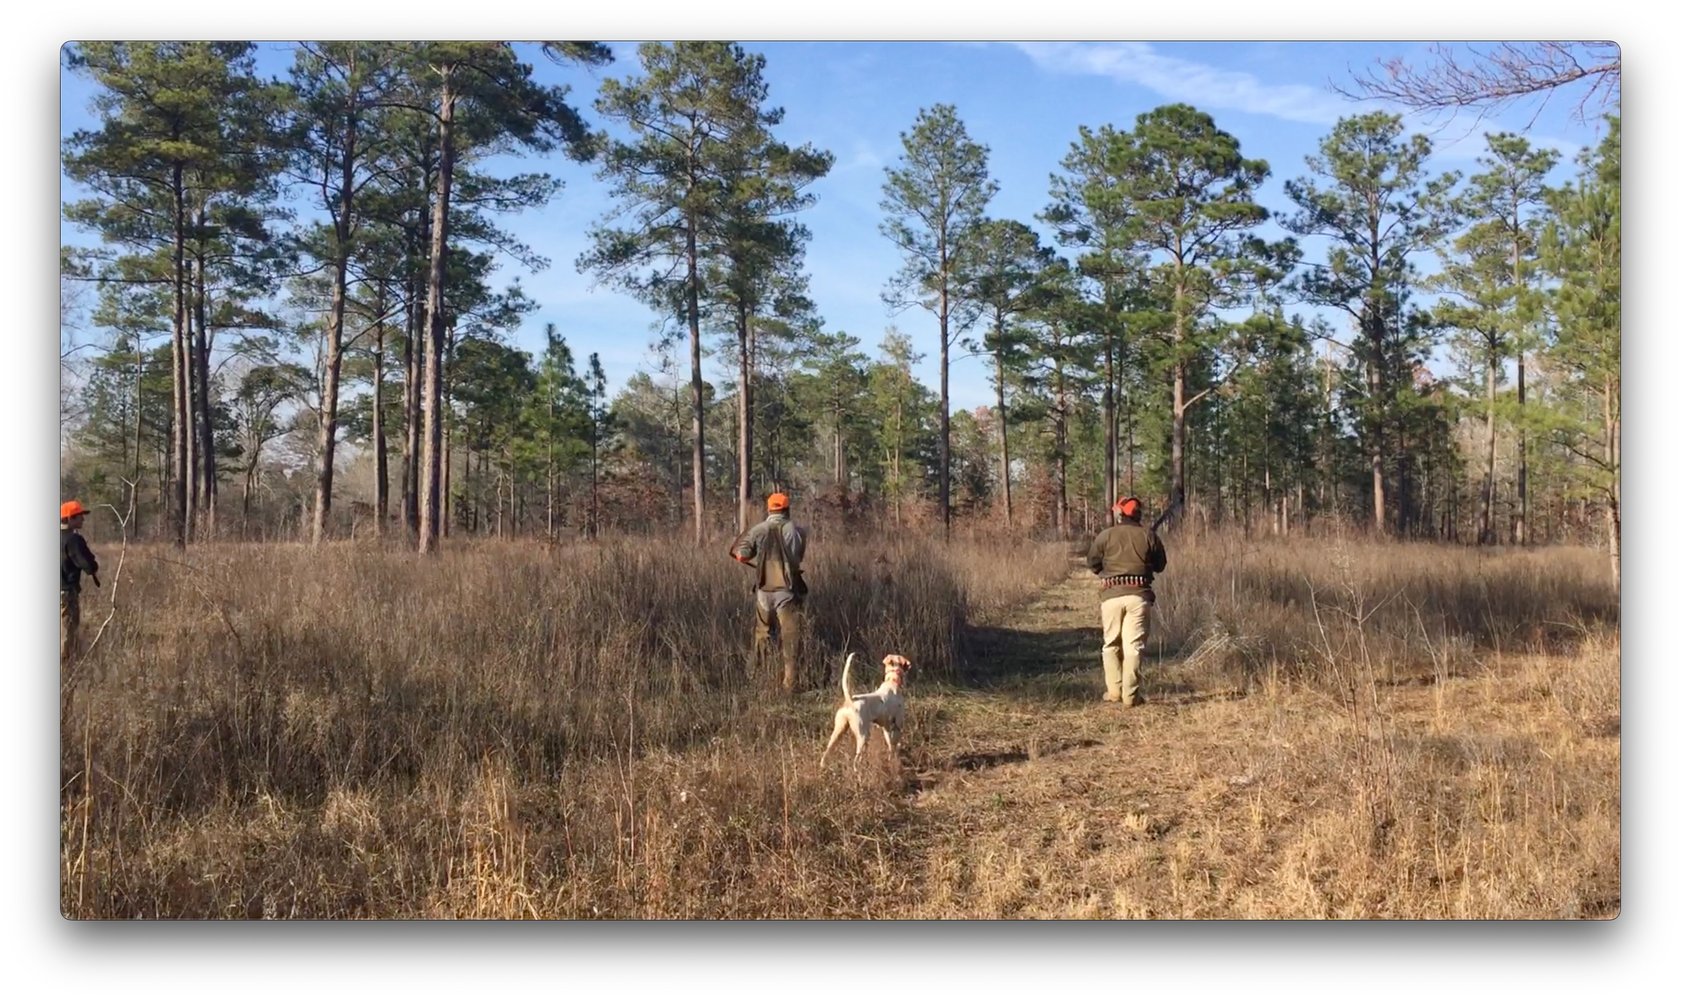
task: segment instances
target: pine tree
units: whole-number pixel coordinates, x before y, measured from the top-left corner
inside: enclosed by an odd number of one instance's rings
[[[1547,353],[1549,362],[1567,374],[1559,410],[1549,415],[1551,439],[1576,458],[1575,477],[1577,489],[1603,503],[1614,584],[1620,587],[1620,424],[1621,344],[1620,117],[1610,116],[1607,134],[1596,149],[1582,153],[1577,180],[1546,193],[1552,216],[1545,228],[1541,245],[1541,266],[1558,283],[1548,291],[1546,305],[1556,327],[1556,343]]]
[[[518,59],[509,43],[441,42],[418,44],[412,51],[415,79],[430,71],[437,81],[435,104],[426,105],[437,124],[438,159],[429,235],[431,245],[426,284],[424,364],[420,367],[422,412],[424,416],[419,483],[419,552],[435,552],[444,520],[442,507],[445,500],[444,381],[445,348],[449,333],[445,298],[450,234],[451,206],[456,158],[463,149],[496,146],[546,151],[559,146],[574,159],[589,159],[596,151],[596,139],[566,100],[566,87],[544,87],[533,80],[531,66]],[[588,43],[550,43],[543,48],[552,56],[593,65],[607,62],[612,56],[604,46]],[[463,112],[457,136],[457,103]]]
[[[1079,252],[1075,262],[1078,274],[1097,285],[1096,307],[1088,312],[1082,325],[1102,349],[1103,509],[1108,510],[1119,496],[1121,443],[1118,417],[1124,408],[1128,419],[1128,491],[1132,491],[1131,460],[1132,405],[1127,389],[1133,353],[1127,311],[1138,299],[1131,293],[1140,284],[1144,262],[1136,251],[1130,227],[1132,211],[1120,177],[1125,138],[1112,127],[1106,125],[1094,130],[1084,125],[1061,163],[1063,172],[1050,177],[1051,202],[1040,218],[1055,228],[1059,245]]]
[[[993,366],[999,448],[999,476],[1006,527],[1013,523],[1006,385],[1024,373],[1030,336],[1020,318],[1037,306],[1044,293],[1041,283],[1055,254],[1039,244],[1038,236],[1028,225],[1012,220],[985,219],[975,225],[959,267],[962,295],[975,304],[986,327],[979,349],[990,356]]]
[[[1478,160],[1485,170],[1469,178],[1469,189],[1460,197],[1459,210],[1472,224],[1455,239],[1432,286],[1447,292],[1454,298],[1436,310],[1437,319],[1461,330],[1468,338],[1482,370],[1485,393],[1485,451],[1478,544],[1494,544],[1497,534],[1494,516],[1497,390],[1507,360],[1516,356],[1519,450],[1513,542],[1525,543],[1527,498],[1527,443],[1522,410],[1525,400],[1525,355],[1532,347],[1535,308],[1530,288],[1539,234],[1539,221],[1534,210],[1541,201],[1544,177],[1557,159],[1551,150],[1533,151],[1521,136],[1500,133],[1487,135],[1488,154]]]
[[[66,219],[99,231],[106,241],[168,262],[161,270],[173,292],[172,343],[173,399],[169,519],[175,544],[185,546],[199,520],[198,505],[214,503],[216,445],[213,437],[205,321],[194,314],[195,287],[204,287],[203,272],[195,279],[188,247],[215,234],[209,208],[213,196],[226,188],[258,183],[266,172],[261,161],[272,154],[265,111],[275,99],[273,89],[254,77],[251,42],[87,42],[66,47],[69,68],[92,77],[101,87],[93,102],[103,126],[74,132],[62,143],[65,174],[93,189],[95,197],[65,206]]]
[[[1165,106],[1139,116],[1133,132],[1121,135],[1114,153],[1121,195],[1129,209],[1125,232],[1132,247],[1152,261],[1148,276],[1166,313],[1159,325],[1172,386],[1171,503],[1185,496],[1185,414],[1210,388],[1188,396],[1191,367],[1223,327],[1207,321],[1214,306],[1231,302],[1243,272],[1241,265],[1248,247],[1242,236],[1268,219],[1268,212],[1253,200],[1257,188],[1270,172],[1265,161],[1243,158],[1236,138],[1216,127],[1211,116],[1183,104]]]
[[[915,304],[935,314],[939,324],[941,427],[940,434],[939,505],[944,533],[949,537],[951,514],[951,423],[949,377],[951,346],[977,315],[974,303],[961,295],[958,268],[975,227],[998,188],[987,172],[988,147],[973,141],[952,105],[940,104],[920,111],[910,132],[901,134],[903,153],[898,165],[888,168],[881,207],[886,214],[880,230],[900,249],[904,263],[882,296],[889,306],[901,310]]]
[[[731,234],[745,250],[735,272],[737,308],[755,306],[752,284],[761,276],[760,243],[780,237],[784,247],[801,241],[795,232],[761,228],[776,210],[800,203],[799,186],[828,169],[820,156],[801,151],[799,168],[773,172],[760,158],[772,147],[767,130],[781,120],[780,109],[767,108],[762,56],[750,55],[738,45],[715,42],[680,42],[670,46],[647,42],[638,49],[645,76],[605,81],[595,107],[604,118],[628,127],[634,141],[610,143],[601,172],[619,204],[611,216],[591,231],[592,248],[579,258],[577,266],[634,294],[661,313],[677,316],[689,332],[693,529],[697,543],[705,537],[706,395],[701,365],[702,281],[710,256],[723,239],[727,220],[744,227]],[[743,175],[757,172],[757,181],[775,179],[757,192]],[[620,217],[628,220],[622,227],[607,224]]]
[[[1427,180],[1424,165],[1432,146],[1422,134],[1403,139],[1400,117],[1378,112],[1340,120],[1307,163],[1314,176],[1285,182],[1286,194],[1300,209],[1283,223],[1297,235],[1323,237],[1332,241],[1326,265],[1308,268],[1295,286],[1310,303],[1343,310],[1355,323],[1356,335],[1351,351],[1359,370],[1360,395],[1356,426],[1370,471],[1372,528],[1381,535],[1393,529],[1386,494],[1386,468],[1402,460],[1395,418],[1398,396],[1412,390],[1408,340],[1411,336],[1404,311],[1409,289],[1416,281],[1412,258],[1440,241],[1455,225],[1447,195],[1458,177],[1451,173]]]

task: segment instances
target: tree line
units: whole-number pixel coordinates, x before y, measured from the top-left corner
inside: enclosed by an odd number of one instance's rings
[[[63,209],[99,246],[64,250],[65,286],[95,289],[92,323],[109,333],[66,413],[66,484],[108,497],[132,482],[156,532],[181,544],[283,524],[317,542],[343,529],[341,472],[370,480],[348,523],[408,533],[423,553],[449,533],[521,535],[686,523],[696,538],[747,522],[769,489],[795,490],[832,516],[950,527],[955,516],[1067,537],[1089,530],[1123,493],[1184,500],[1194,517],[1278,533],[1333,519],[1396,536],[1496,543],[1595,538],[1616,546],[1620,512],[1620,134],[1616,117],[1562,186],[1547,183],[1559,156],[1513,133],[1491,133],[1473,171],[1432,172],[1430,140],[1383,111],[1343,117],[1282,188],[1290,208],[1274,214],[1256,199],[1275,174],[1202,110],[1176,103],[1078,131],[1051,177],[1034,220],[993,217],[989,151],[948,104],[922,109],[883,176],[880,231],[903,263],[881,296],[903,326],[932,333],[941,381],[936,391],[916,380],[913,338],[891,327],[869,357],[857,336],[827,328],[809,291],[802,214],[834,157],[781,135],[759,56],[727,42],[644,43],[636,71],[603,80],[590,115],[538,79],[521,52],[578,67],[609,66],[610,51],[595,43],[297,43],[287,78],[260,79],[249,43],[73,44],[68,65],[97,83],[96,124],[63,140],[64,171],[90,193]],[[538,357],[510,346],[510,333],[538,308],[516,284],[492,286],[502,260],[536,271],[551,262],[499,226],[499,217],[549,204],[561,187],[548,173],[497,173],[493,158],[557,152],[592,165],[613,199],[574,266],[668,319],[657,370],[635,374],[610,400],[598,357],[578,361],[553,322]],[[993,401],[969,411],[951,409],[950,365],[982,357]],[[730,373],[714,385],[701,372],[709,348]],[[1439,375],[1426,365],[1445,348],[1455,370]],[[239,517],[219,493],[238,482]]]

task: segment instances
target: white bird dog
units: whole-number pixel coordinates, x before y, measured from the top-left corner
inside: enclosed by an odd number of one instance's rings
[[[850,684],[850,672],[856,653],[847,656],[842,677],[842,691],[846,701],[835,713],[833,730],[819,762],[820,768],[825,763],[829,752],[850,727],[855,741],[854,769],[856,770],[875,727],[880,727],[884,733],[890,757],[897,767],[897,744],[899,733],[904,723],[906,702],[901,688],[912,662],[899,654],[889,654],[883,658],[885,677],[881,685],[872,692],[855,694]]]

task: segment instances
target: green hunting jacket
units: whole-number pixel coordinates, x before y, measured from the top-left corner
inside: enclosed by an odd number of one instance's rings
[[[1142,585],[1130,582],[1107,587],[1101,591],[1101,600],[1132,594],[1141,595],[1154,602],[1155,597],[1152,587],[1153,577],[1164,570],[1167,564],[1167,555],[1157,534],[1135,521],[1123,521],[1100,532],[1089,547],[1086,559],[1088,567],[1101,578],[1127,576],[1143,580]]]
[[[761,522],[752,526],[731,545],[731,554],[736,560],[757,570],[756,590],[761,593],[792,598],[803,596],[804,586],[801,567],[805,550],[805,532],[793,523],[787,513],[779,511],[770,514]],[[764,558],[775,549],[766,543],[770,531],[778,531],[784,559]]]

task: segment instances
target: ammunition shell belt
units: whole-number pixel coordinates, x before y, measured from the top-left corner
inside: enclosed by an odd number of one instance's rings
[[[1151,577],[1146,575],[1132,574],[1123,574],[1101,577],[1101,589],[1108,589],[1118,586],[1147,587],[1151,586]]]

